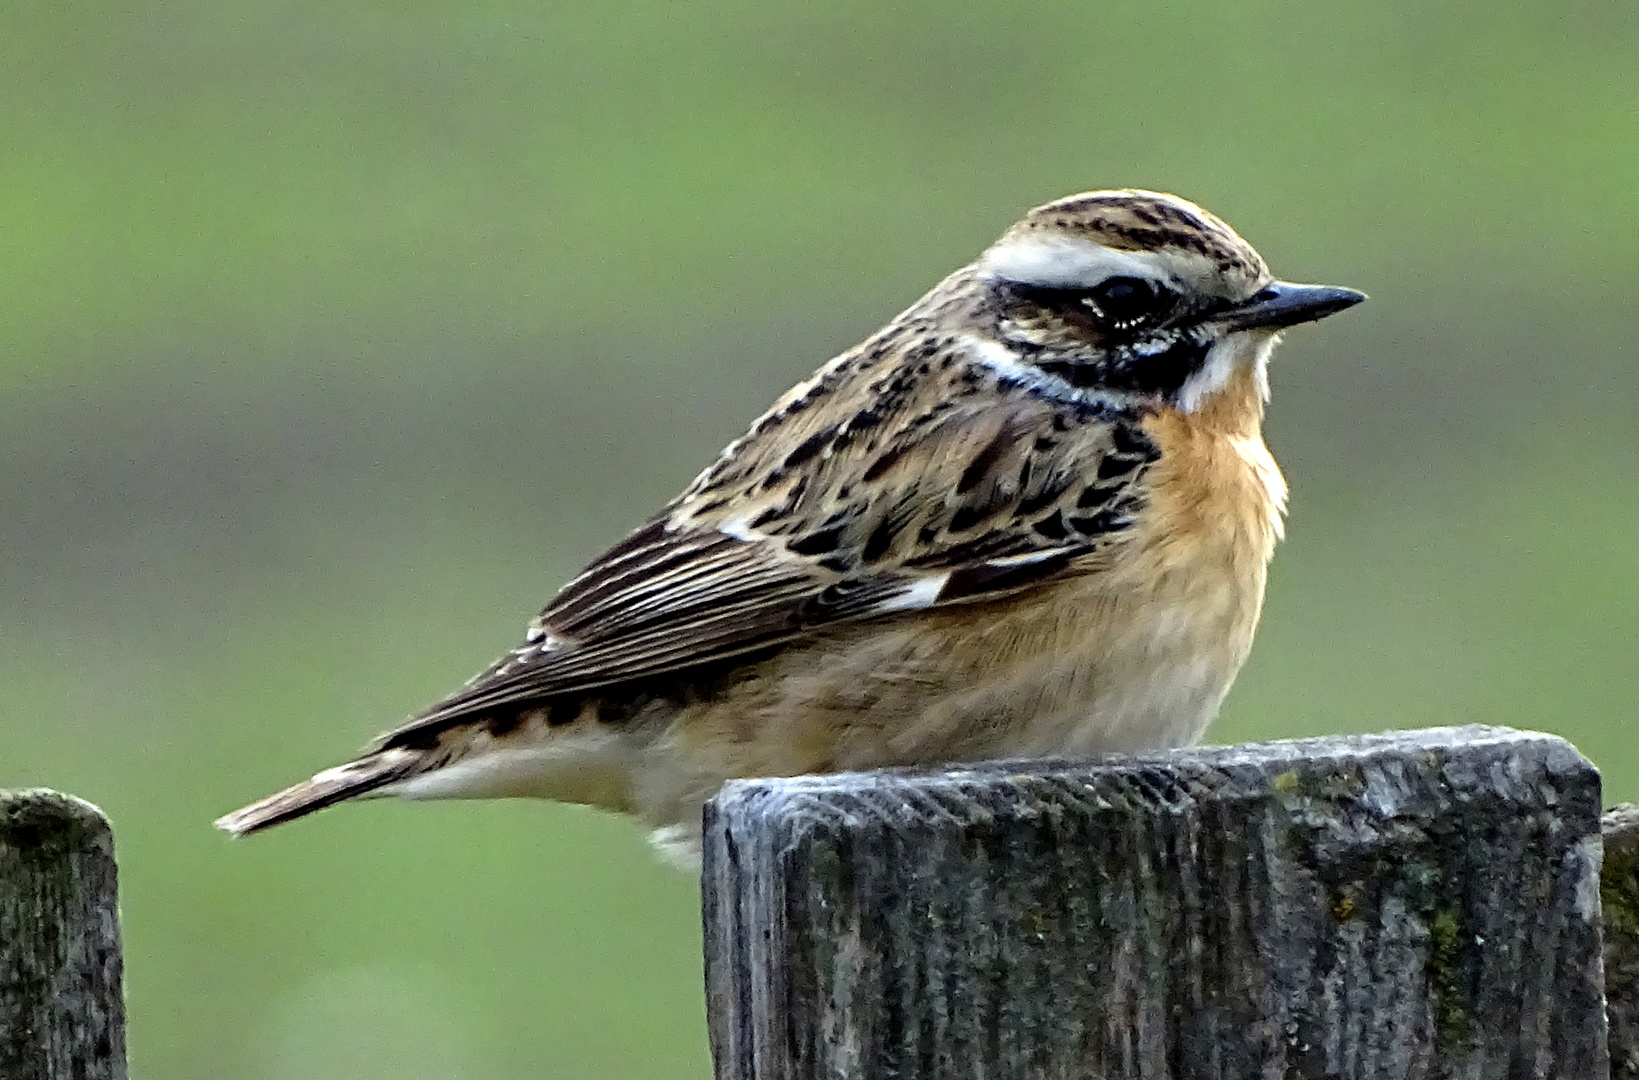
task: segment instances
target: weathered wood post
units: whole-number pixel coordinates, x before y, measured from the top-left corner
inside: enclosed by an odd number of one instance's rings
[[[1602,894],[1605,978],[1612,1077],[1616,1080],[1639,1080],[1639,805],[1626,805],[1607,812],[1603,819],[1604,859],[1602,869]]]
[[[123,1080],[127,1075],[115,859],[111,832],[102,813],[88,803],[50,791],[0,792],[0,1080]]]
[[[1094,762],[1016,762],[937,772],[848,775],[730,783],[706,811],[704,884],[708,996],[713,1050],[720,1080],[1173,1080],[1380,1080],[1429,1077],[1591,1080],[1609,1075],[1601,968],[1599,776],[1569,744],[1546,735],[1473,727],[1116,757]]]

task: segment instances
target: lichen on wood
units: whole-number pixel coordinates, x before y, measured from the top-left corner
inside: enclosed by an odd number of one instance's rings
[[[1070,761],[997,763],[931,773],[898,772],[731,783],[707,810],[705,847],[708,998],[718,1076],[724,1080],[970,1080],[1090,1080],[1109,1077],[1317,1080],[1596,1078],[1608,1070],[1599,957],[1599,776],[1568,744],[1548,736],[1490,728],[1463,728]]]

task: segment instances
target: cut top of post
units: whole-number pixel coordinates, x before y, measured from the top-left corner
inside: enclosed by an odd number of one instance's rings
[[[1553,735],[1482,725],[1085,757],[1002,760],[931,770],[913,768],[728,781],[712,802],[709,816],[722,828],[768,823],[793,833],[865,814],[911,825],[925,821],[989,820],[1002,804],[1029,812],[1034,800],[1050,792],[1100,805],[1177,810],[1196,801],[1275,794],[1289,801],[1346,794],[1339,784],[1351,785],[1362,809],[1387,817],[1440,809],[1451,791],[1490,791],[1499,796],[1555,799],[1556,779],[1581,788],[1598,773],[1571,744]]]
[[[122,961],[118,920],[117,875],[111,830],[101,811],[87,802],[51,791],[0,792],[0,1077],[27,1077],[48,1080],[123,1080],[126,1073]]]
[[[704,842],[708,1001],[719,1077],[737,1080],[1034,1078],[1324,1076],[1347,1080],[1433,1075],[1590,1078],[1607,1068],[1599,959],[1599,785],[1597,773],[1570,745],[1554,737],[1485,726],[1067,760],[997,762],[930,772],[900,771],[731,782],[707,809]]]

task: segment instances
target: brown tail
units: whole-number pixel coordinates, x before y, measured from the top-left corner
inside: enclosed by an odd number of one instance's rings
[[[339,802],[366,794],[414,772],[418,755],[413,751],[389,748],[317,774],[310,780],[304,781],[217,819],[215,825],[237,837],[247,835],[301,817]]]

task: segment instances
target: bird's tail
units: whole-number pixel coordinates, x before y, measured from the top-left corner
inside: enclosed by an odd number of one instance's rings
[[[412,750],[395,748],[368,754],[356,760],[324,771],[311,778],[219,818],[214,825],[236,836],[244,836],[303,816],[342,801],[365,795],[415,772],[421,755]]]

